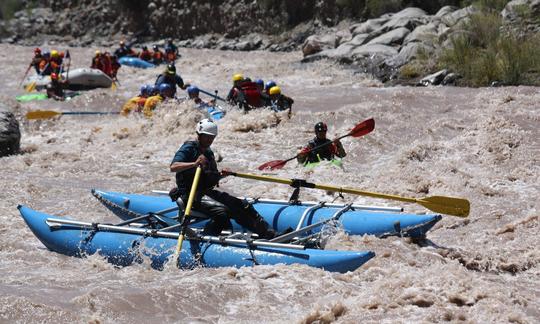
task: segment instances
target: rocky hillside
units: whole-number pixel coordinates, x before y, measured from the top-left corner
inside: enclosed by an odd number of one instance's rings
[[[42,0],[40,1],[22,1],[24,9],[15,14],[15,18],[4,24],[12,42],[25,43],[38,42],[44,38],[68,42],[74,45],[87,45],[97,40],[102,41],[121,38],[130,34],[153,40],[172,37],[182,41],[205,35],[198,40],[184,43],[184,45],[199,47],[221,47],[235,49],[269,48],[278,42],[281,46],[271,48],[277,50],[292,49],[303,42],[307,36],[321,29],[334,26],[345,20],[364,20],[388,12],[398,11],[408,6],[414,6],[433,14],[445,5],[457,5],[464,1],[456,0],[442,0],[426,1],[404,0],[380,1],[366,0],[362,1],[342,0],[259,0],[255,1],[207,0],[190,1],[186,0],[73,0]]]

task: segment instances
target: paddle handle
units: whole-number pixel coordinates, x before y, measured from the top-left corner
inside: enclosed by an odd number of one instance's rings
[[[202,168],[199,165],[196,170],[193,182],[191,188],[187,204],[185,210],[183,223],[186,224],[188,223],[186,221],[190,214],[194,199],[195,198],[197,189]],[[175,253],[175,259],[179,265],[180,252],[182,248],[184,238],[187,225],[183,225],[180,232]]]
[[[199,88],[199,91],[209,96],[213,97],[222,101],[226,103],[227,103],[227,101],[221,97],[216,94],[213,94],[205,90]]]

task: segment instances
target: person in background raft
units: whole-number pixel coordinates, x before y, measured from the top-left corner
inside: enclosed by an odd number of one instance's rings
[[[207,119],[203,119],[196,126],[197,141],[185,141],[175,154],[170,166],[170,171],[176,173],[176,180],[177,188],[173,189],[170,194],[173,200],[181,199],[186,205],[187,203],[197,166],[203,167],[192,208],[209,216],[210,220],[205,227],[203,233],[207,235],[218,236],[224,229],[232,229],[230,219],[234,219],[238,224],[255,233],[262,239],[270,239],[276,236],[275,232],[250,204],[227,193],[213,189],[218,185],[221,175],[217,168],[215,157],[210,147],[218,133],[218,128],[215,123]]]
[[[149,85],[143,85],[140,90],[140,93],[136,96],[128,100],[128,101],[123,107],[121,111],[121,115],[127,116],[130,112],[134,111],[137,112],[141,112],[144,107],[146,100],[150,95],[153,90],[153,86]]]
[[[139,54],[139,58],[145,61],[150,62],[152,58],[152,54],[149,50],[147,46],[143,46],[142,49],[142,50]]]
[[[153,114],[153,110],[162,102],[167,99],[174,98],[174,96],[172,93],[172,87],[168,84],[164,83],[159,86],[159,94],[152,96],[147,98],[144,105],[143,112],[146,117],[151,117]]]
[[[168,64],[174,64],[176,60],[178,57],[178,49],[176,45],[175,46],[172,39],[168,39],[168,41],[165,47],[165,58]]]
[[[270,105],[273,110],[278,111],[283,111],[288,109],[288,114],[289,118],[291,117],[292,107],[293,102],[294,104],[294,100],[291,98],[282,94],[281,92],[281,88],[279,86],[275,86],[271,88],[270,88],[269,92],[270,100]]]
[[[51,82],[47,85],[46,89],[47,97],[50,98],[60,101],[63,101],[65,98],[64,88],[66,87],[66,82],[64,81],[59,80],[59,76],[55,73],[50,74]]]
[[[164,60],[164,53],[160,50],[158,45],[154,45],[153,48],[152,58],[151,62],[156,65],[160,65]]]
[[[173,92],[172,97],[176,96],[176,86],[184,90],[191,84],[187,83],[185,85],[183,79],[176,72],[176,67],[172,64],[168,64],[164,72],[158,76],[155,82],[155,86],[158,87],[162,84],[169,84]]]
[[[97,69],[102,71],[104,70],[104,66],[103,61],[102,54],[100,50],[96,50],[95,53],[94,57],[92,59],[90,68],[95,69]]]
[[[35,48],[34,51],[34,56],[30,65],[33,66],[37,74],[41,74],[40,65],[41,62],[44,61],[46,62],[46,60],[43,56],[40,48]]]
[[[308,145],[301,150],[298,155],[297,159],[300,164],[304,164],[308,163],[319,162],[323,159],[330,160],[334,159],[335,156],[342,158],[346,156],[346,153],[340,141],[338,140],[332,141],[326,138],[327,130],[327,126],[324,122],[319,122],[314,126],[316,137],[308,143]],[[328,144],[318,149],[312,151],[312,149],[323,144]]]
[[[208,102],[203,101],[199,96],[200,92],[199,88],[195,86],[189,86],[187,89],[188,95],[190,100],[193,100],[194,102],[202,107],[205,106],[203,107],[215,106],[215,100],[212,100]]]
[[[127,46],[123,40],[119,42],[120,47],[119,48],[115,50],[114,55],[115,55],[119,58],[126,56],[135,57],[137,56],[137,53],[131,49],[128,45]]]

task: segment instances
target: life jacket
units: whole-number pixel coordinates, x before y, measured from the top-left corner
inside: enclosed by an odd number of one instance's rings
[[[151,52],[147,50],[143,50],[139,55],[139,58],[145,61],[150,61],[152,57],[152,53]]]
[[[170,51],[166,53],[166,58],[167,62],[172,63],[176,60],[176,54],[174,52]]]
[[[102,71],[107,75],[110,77],[112,77],[112,69],[111,58],[109,54],[108,53],[103,55],[102,56],[101,60],[103,68]]]
[[[163,58],[163,52],[159,51],[154,51],[152,57],[154,61],[154,62],[158,64],[162,62]]]
[[[151,117],[153,113],[152,112],[157,106],[160,103],[165,99],[162,96],[158,94],[158,95],[148,97],[145,102],[143,110],[144,115],[147,117]]]
[[[264,106],[261,99],[261,94],[255,82],[248,81],[241,83],[238,91],[241,92],[241,97],[239,92],[236,97],[239,98],[241,102],[247,103],[250,107],[256,108]]]
[[[321,159],[332,160],[337,153],[337,149],[334,143],[332,143],[325,146],[315,150],[311,150],[308,155],[307,160],[308,163],[316,162],[320,162]],[[311,149],[318,146],[327,143],[332,141],[328,139],[323,140],[319,140],[315,138],[308,143],[308,147]]]

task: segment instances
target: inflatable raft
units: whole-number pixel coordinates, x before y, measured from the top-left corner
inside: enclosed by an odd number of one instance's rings
[[[87,68],[81,68],[79,69],[75,69],[69,72],[68,89],[73,90],[78,90],[100,88],[110,88],[113,82],[114,81],[100,70]],[[34,83],[37,90],[44,89],[50,82],[50,76],[32,75],[23,82],[23,86],[26,88],[29,84]],[[62,79],[66,80],[68,76],[65,71],[62,75]]]
[[[281,232],[291,228],[299,228],[317,223],[335,216],[337,212],[342,212],[338,221],[340,226],[350,235],[361,235],[368,234],[382,237],[394,235],[418,238],[423,238],[426,234],[442,217],[435,214],[416,214],[404,213],[398,208],[351,205],[349,209],[343,212],[348,205],[322,203],[312,203],[290,204],[286,201],[258,199],[252,202],[254,207],[261,215],[276,231]],[[176,204],[167,196],[154,196],[93,190],[93,195],[116,215],[125,220],[151,213],[157,213],[174,222],[178,213]],[[192,226],[202,228],[205,224],[204,220]],[[244,230],[233,221],[234,230]],[[318,226],[311,231],[321,231],[322,226]]]
[[[36,211],[24,206],[17,206],[22,217],[36,237],[50,250],[64,255],[80,257],[97,253],[113,264],[123,266],[148,260],[153,268],[162,269],[167,262],[175,262],[174,253],[178,238],[178,232],[159,231],[126,225],[120,226],[81,222],[59,217],[52,216]],[[372,258],[375,254],[369,251],[344,251],[309,249],[300,245],[276,243],[261,240],[247,241],[230,239],[226,240],[210,236],[208,237],[198,237],[185,240],[177,264],[181,268],[192,268],[197,266],[212,267],[237,267],[259,265],[292,264],[301,264],[324,269],[328,271],[343,272],[353,271]]]

